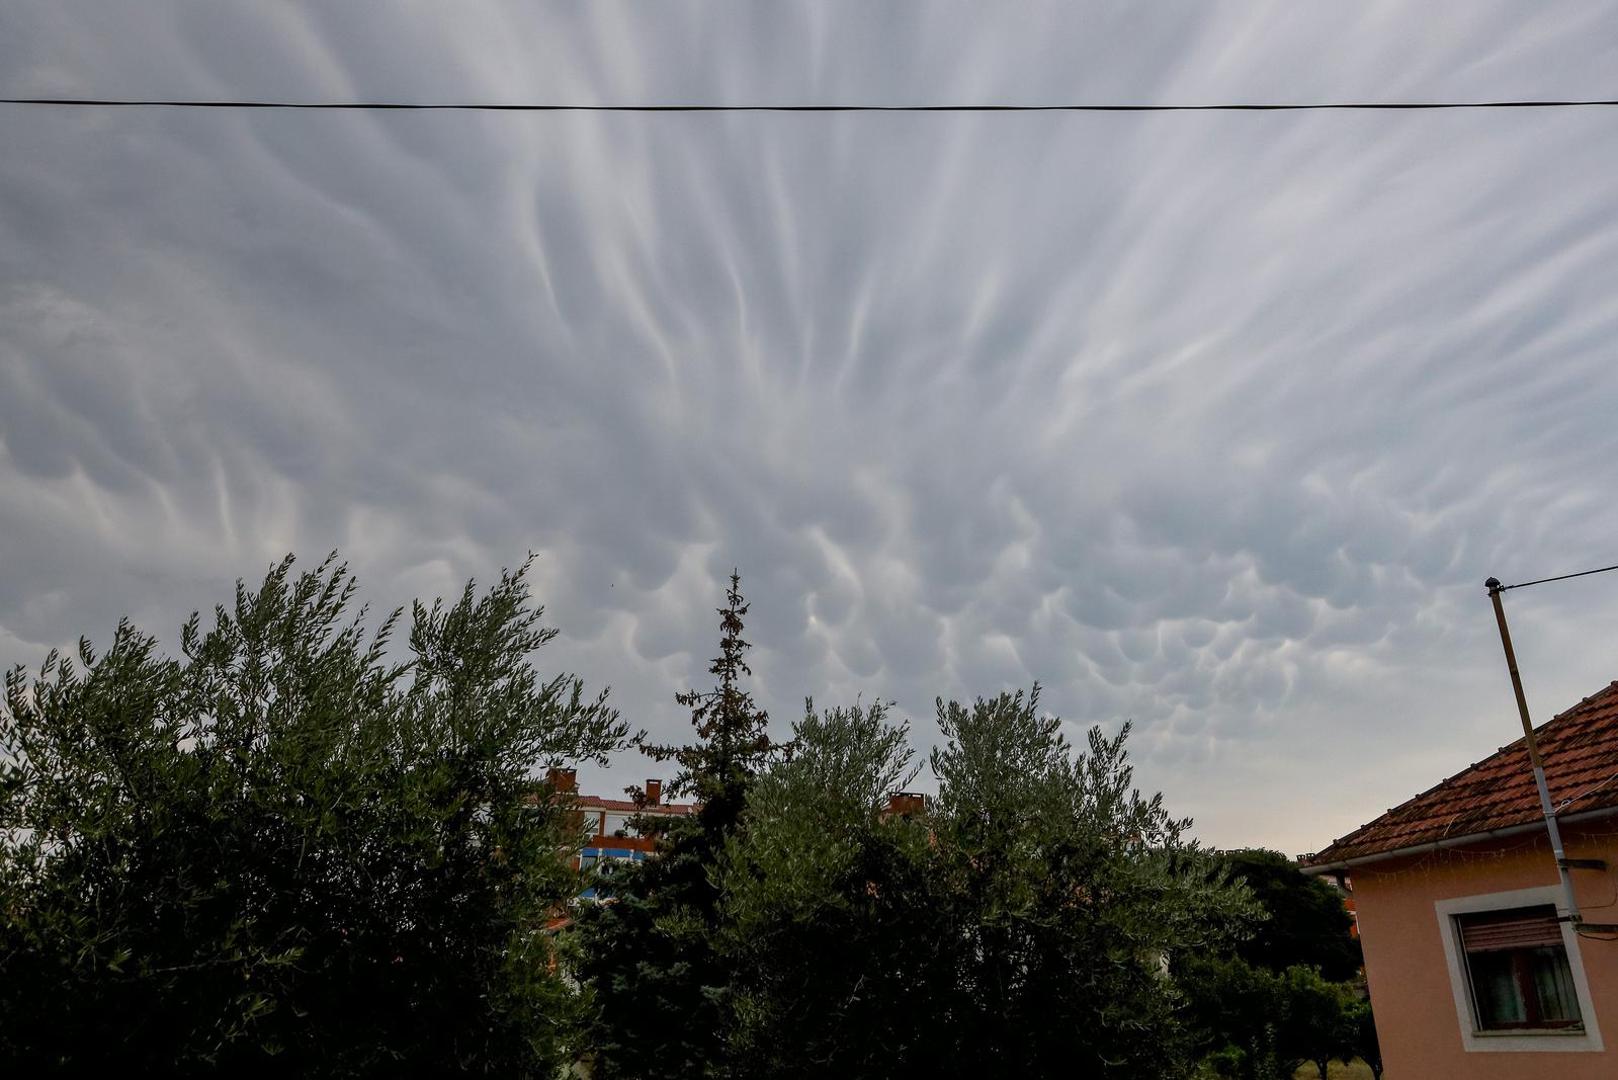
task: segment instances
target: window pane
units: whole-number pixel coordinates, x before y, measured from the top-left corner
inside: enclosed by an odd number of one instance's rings
[[[1582,1019],[1579,1009],[1570,969],[1564,950],[1558,947],[1535,949],[1531,969],[1541,1017],[1546,1022],[1577,1022]]]
[[[1582,1019],[1562,937],[1562,928],[1553,906],[1541,906],[1461,915],[1456,920],[1470,980],[1478,1030],[1564,1028],[1578,1025]]]
[[[1485,1030],[1521,1026],[1527,1023],[1527,1010],[1514,973],[1513,956],[1506,952],[1488,952],[1468,955],[1468,960],[1478,1018],[1478,1027]]]

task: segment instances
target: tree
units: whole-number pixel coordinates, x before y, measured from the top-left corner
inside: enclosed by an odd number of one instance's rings
[[[1324,880],[1303,874],[1295,861],[1279,852],[1261,849],[1245,849],[1222,853],[1232,877],[1243,880],[1268,916],[1261,931],[1237,946],[1236,954],[1253,965],[1278,973],[1297,965],[1317,968],[1328,981],[1343,981],[1355,978],[1363,963],[1359,942],[1352,934],[1353,920],[1344,907],[1342,895]]]
[[[1359,1000],[1354,989],[1348,983],[1327,981],[1316,968],[1294,964],[1278,978],[1277,1054],[1288,1075],[1304,1062],[1314,1063],[1320,1080],[1327,1080],[1330,1061],[1342,1055],[1349,1038],[1350,1011]]]
[[[1191,1066],[1190,1046],[1177,1016],[1178,993],[1162,967],[1170,950],[1220,947],[1250,910],[1244,892],[1227,886],[1195,842],[1185,837],[1189,822],[1170,817],[1159,794],[1146,799],[1134,788],[1125,748],[1128,726],[1111,739],[1092,727],[1085,752],[1075,753],[1061,733],[1061,720],[1040,712],[1037,685],[1031,694],[1005,694],[967,706],[939,701],[938,720],[946,741],[930,757],[941,789],[928,821],[933,833],[933,858],[949,953],[948,979],[928,988],[947,1038],[947,1075],[1081,1075],[1103,1077],[1164,1077],[1184,1074]]]
[[[1233,925],[1250,916],[1245,893],[1231,887],[1161,804],[1134,791],[1123,732],[1111,740],[1092,730],[1084,752],[1074,753],[1054,717],[1039,714],[1037,689],[964,705],[938,703],[945,743],[929,757],[941,789],[928,810],[914,820],[882,813],[886,795],[913,775],[903,727],[889,723],[884,705],[816,713],[811,706],[795,729],[794,756],[756,777],[720,873],[725,895],[718,940],[729,982],[727,1060],[715,1073],[793,1077],[934,1075],[947,1078],[1010,1074],[1158,1078],[1186,1074],[1192,1062],[1161,959],[1172,944],[1224,945]]]
[[[718,681],[711,691],[686,690],[674,696],[677,703],[689,708],[696,740],[685,744],[647,744],[642,749],[656,761],[674,761],[681,769],[668,790],[672,796],[687,794],[697,799],[700,836],[720,840],[734,831],[742,814],[750,784],[780,750],[768,734],[768,716],[741,686],[742,677],[753,674],[744,657],[752,645],[741,637],[750,607],[740,592],[739,573],[733,570],[726,595],[727,605],[719,610],[721,632],[720,655],[712,661],[708,670]]]
[[[1348,1046],[1350,1017],[1359,1000],[1351,984],[1325,980],[1315,968],[1295,965],[1282,972],[1273,972],[1228,954],[1193,956],[1176,963],[1176,978],[1190,1005],[1188,1018],[1198,1035],[1198,1050],[1216,1074],[1252,1080],[1286,1080],[1304,1063],[1313,1063],[1324,1080],[1330,1060],[1344,1056]]]
[[[1357,1056],[1367,1064],[1376,1080],[1380,1080],[1384,1069],[1371,1003],[1367,1000],[1357,1000],[1349,1006],[1345,1019],[1347,1043],[1337,1056],[1346,1062]]]
[[[944,1066],[945,1041],[935,995],[948,984],[949,971],[939,966],[941,925],[929,870],[929,834],[925,821],[886,812],[888,794],[909,785],[916,772],[905,726],[888,722],[888,706],[878,703],[817,713],[811,702],[794,730],[794,757],[759,776],[748,796],[745,828],[727,846],[723,875],[726,891],[721,947],[734,978],[727,1057],[730,1071],[738,1076],[879,1078],[936,1073]]]
[[[596,1004],[594,1067],[598,1076],[650,1080],[714,1075],[722,1068],[731,1012],[731,973],[720,950],[723,886],[720,863],[727,845],[742,827],[742,816],[753,781],[779,754],[767,731],[768,718],[741,684],[751,672],[744,658],[750,644],[741,637],[748,608],[734,571],[720,616],[720,652],[708,669],[718,682],[711,691],[689,690],[676,695],[677,702],[690,708],[695,739],[688,744],[644,746],[653,759],[674,761],[681,769],[667,790],[673,795],[690,794],[700,802],[696,813],[665,827],[657,857],[606,877],[601,888],[613,901],[581,911],[580,973]]]
[[[1221,853],[1225,873],[1254,894],[1264,920],[1223,956],[1183,955],[1176,959],[1175,972],[1188,1001],[1188,1012],[1201,1054],[1220,1055],[1226,1069],[1241,1077],[1291,1076],[1296,1066],[1312,1061],[1323,1077],[1329,1060],[1340,1055],[1348,1009],[1360,991],[1352,981],[1360,969],[1360,950],[1340,894],[1324,881],[1303,875],[1295,863],[1277,851],[1250,849]]]
[[[1284,996],[1278,975],[1234,957],[1227,950],[1212,952],[1189,950],[1174,959],[1175,981],[1188,1002],[1186,1019],[1196,1041],[1196,1052],[1216,1075],[1251,1080],[1288,1080],[1293,1073],[1282,1064],[1277,1044],[1284,1017]]]
[[[479,595],[471,583],[454,604],[413,605],[406,657],[389,660],[397,611],[370,636],[352,609],[356,582],[334,558],[294,578],[289,556],[253,592],[238,584],[233,608],[219,607],[206,633],[195,615],[182,629],[180,658],[161,656],[156,641],[122,622],[104,654],[81,641],[77,663],[52,653],[31,683],[20,668],[9,673],[0,724],[0,1056],[24,1074],[102,1071],[188,1074],[276,1069],[293,1075],[356,1076],[465,1071],[549,1076],[575,1056],[580,1004],[554,968],[545,921],[579,886],[556,852],[574,842],[565,806],[532,780],[536,767],[563,759],[599,759],[626,744],[626,727],[601,696],[588,700],[573,677],[540,678],[530,655],[555,635],[529,603],[524,566]]]

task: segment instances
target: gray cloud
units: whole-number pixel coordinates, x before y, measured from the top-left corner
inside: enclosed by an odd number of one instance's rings
[[[536,589],[563,633],[547,659],[613,685],[621,707],[665,738],[681,730],[672,690],[702,679],[723,575],[743,569],[761,696],[784,724],[802,698],[893,697],[931,740],[931,699],[1043,681],[1048,706],[1075,724],[1136,722],[1141,773],[1215,841],[1313,848],[1511,737],[1512,718],[1479,581],[1612,562],[1615,384],[1604,352],[1618,318],[1606,271],[1618,247],[1608,118],[1595,112],[1120,116],[393,116],[11,110],[0,124],[0,654],[21,661],[128,613],[161,632],[282,552],[345,551],[378,607],[453,588],[537,551]],[[1057,5],[1020,14],[831,4],[763,9],[702,5],[531,7],[249,9],[140,3],[97,10],[19,5],[0,16],[0,86],[6,93],[587,101],[1214,100],[1575,96],[1601,92],[1618,46],[1591,5],[1545,5],[1525,35],[1512,7],[1299,9],[1296,5]],[[1546,715],[1609,680],[1610,584],[1591,582],[1511,596],[1534,703]],[[645,769],[627,761],[592,782],[617,786]]]

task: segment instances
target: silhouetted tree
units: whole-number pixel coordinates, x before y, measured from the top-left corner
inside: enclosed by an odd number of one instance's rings
[[[608,875],[601,888],[612,901],[582,911],[579,970],[598,1009],[593,1066],[598,1077],[649,1080],[717,1075],[723,1068],[732,1008],[733,973],[720,949],[723,885],[720,862],[727,845],[740,829],[749,791],[757,775],[779,754],[767,731],[768,718],[741,684],[748,674],[743,620],[749,609],[733,572],[720,618],[720,652],[708,668],[717,681],[712,691],[682,691],[675,699],[690,709],[695,739],[684,745],[651,745],[644,748],[653,759],[674,761],[681,769],[667,790],[672,796],[691,795],[701,804],[693,815],[664,825],[657,857]]]
[[[1323,881],[1303,874],[1295,862],[1277,851],[1247,849],[1220,853],[1225,873],[1252,893],[1265,918],[1224,955],[1179,950],[1173,968],[1187,1000],[1187,1016],[1200,1051],[1228,1075],[1263,1080],[1269,1076],[1290,1077],[1297,1066],[1312,1061],[1323,1077],[1329,1061],[1342,1053],[1349,1009],[1359,996],[1360,949],[1340,893]]]
[[[1352,1010],[1360,1003],[1356,989],[1348,983],[1327,981],[1314,967],[1293,965],[1277,978],[1278,997],[1276,1023],[1278,1028],[1277,1051],[1284,1075],[1290,1075],[1304,1062],[1314,1063],[1320,1080],[1327,1080],[1330,1060],[1342,1056],[1351,1039]]]
[[[1377,1080],[1382,1076],[1384,1069],[1372,1007],[1369,1000],[1360,1000],[1351,1005],[1346,1016],[1348,1043],[1338,1056],[1346,1062],[1357,1056],[1366,1063]]]
[[[1179,945],[1227,948],[1232,928],[1251,916],[1246,892],[1230,887],[1161,803],[1134,790],[1123,732],[1110,740],[1094,729],[1079,753],[1063,738],[1059,719],[1039,712],[1037,689],[972,703],[938,703],[944,742],[930,757],[940,793],[917,819],[885,816],[882,799],[911,775],[903,728],[887,723],[885,706],[808,712],[796,729],[795,756],[753,782],[743,823],[727,848],[722,949],[731,978],[727,1069],[731,1075],[972,1078],[988,1075],[1072,1075],[1160,1080],[1189,1072],[1192,1046],[1177,1014],[1178,992],[1163,970],[1165,951]]]
[[[1253,965],[1278,973],[1294,966],[1314,967],[1329,981],[1345,981],[1357,977],[1363,962],[1359,943],[1352,933],[1353,919],[1345,910],[1342,894],[1321,878],[1304,875],[1296,862],[1280,852],[1262,849],[1241,849],[1221,854],[1232,877],[1243,880],[1268,916],[1260,931],[1236,947],[1236,954]]]
[[[933,891],[942,898],[948,977],[929,989],[947,1041],[946,1076],[1067,1075],[1146,1078],[1182,1075],[1191,1066],[1191,1045],[1177,1016],[1178,994],[1163,967],[1169,949],[1219,948],[1249,911],[1245,892],[1227,887],[1186,831],[1190,822],[1170,817],[1159,794],[1146,798],[1134,789],[1125,746],[1128,726],[1111,739],[1092,727],[1085,750],[1076,753],[1062,735],[1060,719],[1040,712],[1037,685],[1031,694],[1005,694],[967,706],[939,702],[938,721],[946,741],[930,755],[940,792],[928,819],[933,835]]]
[[[732,571],[726,596],[726,606],[716,611],[720,617],[720,655],[712,661],[708,670],[718,681],[711,691],[686,690],[675,695],[676,702],[689,708],[696,739],[687,744],[645,745],[642,749],[655,760],[676,762],[680,770],[669,788],[671,795],[692,795],[698,803],[697,819],[703,836],[719,840],[733,833],[741,816],[751,782],[781,751],[768,734],[768,714],[754,704],[751,694],[742,687],[741,680],[752,673],[744,658],[751,645],[741,637],[750,606],[741,595],[739,573]]]
[[[535,791],[535,767],[562,759],[599,759],[626,744],[626,728],[601,697],[586,699],[572,677],[539,678],[530,655],[556,633],[540,627],[520,569],[480,595],[469,585],[456,603],[413,607],[406,658],[387,658],[397,612],[371,637],[350,610],[356,583],[334,559],[294,579],[290,557],[272,570],[256,593],[238,585],[233,608],[219,607],[206,633],[195,616],[183,627],[180,659],[162,657],[154,640],[122,622],[104,654],[81,642],[77,663],[52,653],[33,681],[12,670],[0,716],[0,1055],[17,1075],[256,1073],[340,1077],[472,1072],[551,1077],[577,1053],[578,997],[555,971],[545,920],[578,890],[577,877],[556,854],[575,840],[565,806]]]
[[[727,1057],[733,1076],[878,1078],[934,1074],[946,1065],[948,1044],[936,1006],[952,972],[940,963],[947,926],[931,872],[929,834],[925,820],[886,813],[888,794],[907,786],[915,773],[905,727],[889,722],[887,706],[880,703],[817,713],[811,704],[794,730],[794,757],[758,777],[746,806],[747,828],[734,836],[726,851],[724,931],[720,944],[734,978]]]

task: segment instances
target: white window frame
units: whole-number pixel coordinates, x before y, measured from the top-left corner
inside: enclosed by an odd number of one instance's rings
[[[1435,901],[1434,905],[1450,978],[1463,1047],[1468,1052],[1602,1052],[1604,1047],[1582,960],[1579,937],[1567,922],[1559,925],[1583,1022],[1582,1030],[1553,1030],[1478,1031],[1457,916],[1468,914],[1546,905],[1557,907],[1562,897],[1560,887],[1548,886]]]

